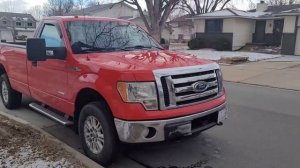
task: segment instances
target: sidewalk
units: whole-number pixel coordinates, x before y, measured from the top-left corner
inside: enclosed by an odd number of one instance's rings
[[[295,90],[300,90],[300,62],[272,62],[268,61],[255,62],[237,65],[229,66],[221,66],[224,76],[224,80],[227,81],[252,84],[281,88]]]

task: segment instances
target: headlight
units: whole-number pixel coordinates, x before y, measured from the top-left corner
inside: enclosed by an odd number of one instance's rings
[[[124,102],[127,102],[140,103],[144,106],[146,110],[158,110],[158,104],[157,95],[156,86],[154,82],[119,82],[117,85],[117,89],[121,96]]]
[[[217,78],[219,87],[219,91],[220,93],[223,92],[223,86],[224,88],[223,83],[223,77],[222,72],[219,68],[217,71],[216,69]]]

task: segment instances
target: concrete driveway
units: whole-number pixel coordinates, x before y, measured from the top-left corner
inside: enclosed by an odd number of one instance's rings
[[[213,128],[196,137],[192,137],[169,142],[151,144],[129,145],[124,146],[124,153],[120,155],[117,161],[110,168],[121,168],[128,167],[132,168],[147,167],[162,167],[174,168],[178,167],[183,168],[187,167],[204,168],[231,168],[235,167],[252,168],[270,167],[277,168],[287,167],[292,168],[299,167],[300,135],[299,131],[300,125],[300,91],[295,91],[242,84],[230,83],[226,83],[226,87],[229,95],[228,103],[229,111],[229,119],[225,122],[224,126]],[[5,109],[1,104],[1,110],[24,119],[41,128],[78,150],[82,151],[78,140],[78,136],[70,129],[60,125],[29,109],[27,104],[32,100],[26,98],[23,102],[23,107],[17,110],[10,111]]]

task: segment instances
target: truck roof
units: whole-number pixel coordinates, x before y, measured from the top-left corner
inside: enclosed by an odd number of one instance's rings
[[[130,21],[122,19],[113,18],[105,17],[86,16],[50,16],[52,17],[47,17],[43,19],[45,20],[49,20],[66,21],[78,21],[87,20],[91,21],[91,20],[108,21],[113,21],[126,22],[130,23]]]

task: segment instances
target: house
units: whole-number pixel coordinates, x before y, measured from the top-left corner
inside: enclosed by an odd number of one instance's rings
[[[194,26],[192,20],[188,19],[189,18],[192,16],[188,14],[176,18],[168,22],[173,31],[170,37],[170,41],[173,42],[184,42],[189,41],[192,37],[194,33]]]
[[[147,31],[147,29],[141,17],[140,16],[139,11],[130,5],[124,2],[120,2],[118,3],[114,3],[100,4],[93,6],[81,9],[82,10],[75,10],[69,13],[68,15],[74,16],[79,15],[85,16],[89,16],[106,17],[123,19],[128,20],[138,25]],[[170,38],[171,31],[169,27],[167,25],[166,27],[162,33],[162,38],[169,40]]]
[[[194,23],[196,37],[203,37],[214,38],[221,37],[227,39],[232,45],[232,50],[237,50],[249,43],[270,45],[273,46],[281,46],[281,53],[287,55],[300,55],[300,4],[276,6],[269,6],[263,1],[261,1],[255,10],[244,11],[233,9],[226,9],[208,13],[195,16],[196,17],[191,18]]]
[[[124,2],[120,2],[122,3],[115,3],[99,4],[85,8],[84,8],[80,10],[75,10],[68,14],[71,15],[80,15],[105,17],[118,18],[132,18],[137,16],[138,12],[138,10],[136,9]]]
[[[0,12],[0,39],[2,40],[13,41],[14,37],[14,35],[16,39],[16,36],[21,37],[32,37],[34,32],[34,30],[36,27],[37,22],[35,18],[30,14],[20,13]]]

